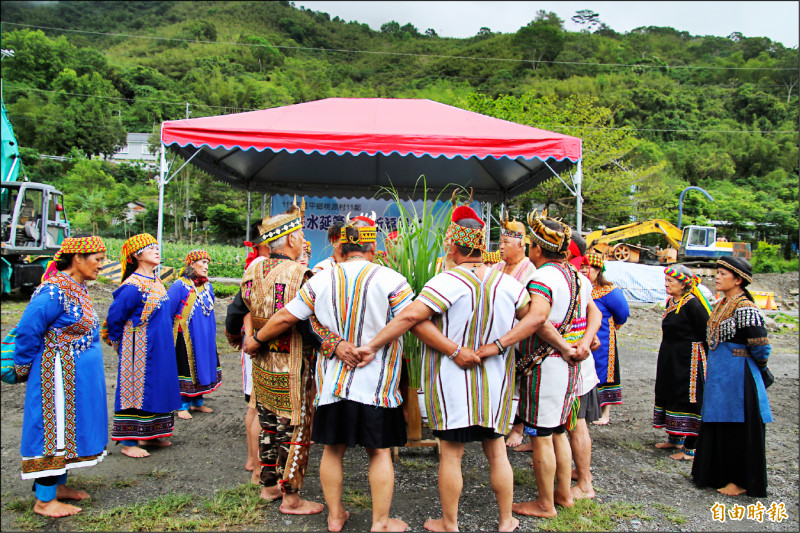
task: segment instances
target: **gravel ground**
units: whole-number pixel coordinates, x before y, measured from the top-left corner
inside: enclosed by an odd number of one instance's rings
[[[754,505],[756,498],[722,496],[712,489],[696,489],[689,478],[690,463],[669,460],[669,451],[656,450],[653,445],[663,439],[664,433],[651,427],[656,354],[661,337],[659,308],[652,306],[633,308],[629,322],[620,332],[620,354],[623,377],[623,405],[612,408],[611,425],[590,428],[593,443],[592,468],[598,503],[639,503],[650,518],[617,519],[614,529],[623,531],[652,530],[666,531],[691,530],[737,531],[743,530],[798,531],[798,329],[770,334],[773,350],[769,365],[777,379],[768,394],[776,422],[767,426],[768,497],[758,500],[767,508],[772,502],[784,503],[789,517],[781,523],[751,520],[712,522],[710,508],[716,503]],[[231,299],[219,299],[216,308],[224,384],[206,401],[216,412],[196,415],[192,421],[177,420],[172,447],[153,452],[150,458],[135,461],[121,455],[111,443],[109,456],[97,467],[73,470],[71,477],[101,477],[104,483],[92,492],[92,512],[150,499],[172,491],[208,498],[217,490],[247,483],[250,474],[243,469],[246,456],[243,422],[246,407],[241,390],[239,355],[226,344],[222,332],[226,306]],[[421,531],[426,518],[440,516],[436,454],[433,448],[403,448],[395,466],[396,480],[392,514],[408,522],[412,531]],[[8,508],[8,503],[32,497],[30,482],[19,479],[19,442],[25,387],[2,384],[0,397],[2,410],[1,441],[2,518],[0,528],[4,531],[20,529],[19,512]],[[497,530],[497,508],[488,480],[488,464],[478,444],[468,444],[463,461],[464,484],[459,518],[462,531]],[[282,531],[325,531],[325,514],[306,517],[280,515],[276,505],[263,508],[252,529]],[[369,493],[366,453],[361,449],[352,449],[345,457],[345,493]],[[515,485],[515,501],[533,499],[536,491],[528,454],[509,451],[512,466],[524,482]],[[304,495],[315,501],[324,501],[318,480],[321,447],[313,446]],[[0,330],[3,336],[18,321],[26,301],[4,297]],[[364,507],[350,506],[352,516],[344,531],[368,531],[372,513]],[[113,411],[116,357],[104,344],[109,414]],[[111,299],[111,286],[96,284],[90,290],[99,316],[104,317]],[[43,531],[77,530],[81,525],[72,518],[46,521]],[[521,517],[521,530],[548,529],[547,520]],[[133,478],[137,483],[124,488],[111,488],[115,481],[118,486]],[[786,293],[797,288],[797,275],[787,284]]]

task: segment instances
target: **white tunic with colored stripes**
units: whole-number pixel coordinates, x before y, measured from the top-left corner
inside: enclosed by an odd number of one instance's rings
[[[569,417],[574,399],[579,391],[578,387],[583,381],[581,373],[585,365],[594,375],[597,380],[592,357],[577,365],[570,365],[561,358],[560,352],[555,351],[541,362],[529,375],[521,376],[519,415],[528,423],[534,426],[545,428],[553,428],[566,423]],[[566,263],[561,264],[547,263],[533,273],[526,284],[529,294],[543,296],[551,305],[548,319],[557,329],[565,319],[572,298],[568,276],[569,269],[575,268]],[[574,343],[581,339],[586,328],[586,312],[588,303],[592,301],[591,294],[592,284],[585,276],[578,274],[580,285],[578,314],[571,327],[564,336],[568,342]],[[521,349],[525,349],[534,342],[532,338],[520,342]]]
[[[372,340],[390,320],[412,301],[414,294],[405,277],[392,269],[359,259],[337,263],[315,275],[298,291],[297,296],[284,307],[293,315],[302,320],[314,314],[320,323],[347,341],[359,347]],[[379,350],[373,361],[363,367],[350,370],[336,357],[318,357],[315,376],[317,391],[314,405],[327,405],[343,399],[380,407],[397,407],[403,402],[398,388],[402,364],[402,337]]]
[[[484,359],[482,364],[467,370],[462,369],[445,355],[425,346],[422,359],[422,385],[430,428],[439,430],[464,428],[475,425],[494,429],[498,433],[505,434],[510,431],[513,420],[512,402],[514,391],[514,347],[509,347],[502,354]],[[482,281],[468,268],[459,266],[433,277],[424,287],[417,299],[431,308],[435,313],[432,319],[443,334],[461,346],[476,349],[501,337],[512,328],[517,310],[525,306],[530,298],[524,287],[512,277],[489,269]]]

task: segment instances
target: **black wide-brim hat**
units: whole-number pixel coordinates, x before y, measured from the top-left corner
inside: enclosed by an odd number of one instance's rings
[[[718,259],[716,264],[717,268],[723,268],[739,276],[743,280],[742,287],[752,283],[752,268],[749,262],[744,259],[737,257],[724,257],[719,259]]]

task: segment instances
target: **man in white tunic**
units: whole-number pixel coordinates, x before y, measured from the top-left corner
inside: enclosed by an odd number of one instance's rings
[[[524,224],[515,220],[510,221],[506,218],[501,221],[499,253],[500,251],[501,261],[495,264],[491,268],[509,275],[521,283],[525,283],[536,268],[527,256],[525,246],[529,241]],[[513,411],[515,415],[514,425],[506,440],[506,445],[513,448],[517,451],[531,451],[531,443],[522,445],[524,423],[516,415],[519,399],[518,387],[515,387]]]
[[[356,356],[334,358],[318,357],[316,368],[316,410],[311,439],[324,445],[320,469],[320,478],[329,513],[328,526],[330,531],[340,531],[350,514],[342,506],[343,460],[346,449],[358,445],[365,447],[369,458],[369,475],[373,509],[372,531],[404,531],[407,526],[402,520],[389,518],[395,476],[389,448],[404,445],[406,441],[405,425],[401,406],[402,398],[397,386],[401,375],[402,340],[398,339],[381,349],[373,359],[362,361]],[[312,277],[283,309],[275,314],[256,335],[260,341],[267,342],[298,321],[314,315],[319,322],[346,342],[358,345],[367,343],[398,313],[412,301],[413,291],[404,277],[392,269],[373,263],[376,246],[376,229],[373,217],[358,216],[341,230],[341,250],[345,259]]]
[[[456,531],[458,526],[458,504],[462,486],[461,461],[466,442],[480,441],[490,466],[490,481],[498,502],[500,531],[513,531],[520,522],[510,513],[513,496],[513,474],[501,436],[510,430],[513,419],[512,403],[514,390],[514,348],[510,345],[482,360],[476,358],[473,350],[504,335],[513,325],[515,318],[520,318],[530,334],[534,327],[527,316],[529,296],[522,285],[511,277],[486,267],[481,261],[484,238],[483,223],[471,208],[462,206],[454,210],[448,236],[451,243],[446,254],[457,266],[432,278],[424,287],[416,300],[369,343],[358,350],[365,358],[409,329],[428,346],[423,353],[421,378],[429,424],[440,441],[439,489],[443,515],[441,519],[425,521],[425,529],[433,531]]]
[[[516,369],[522,373],[519,414],[526,426],[525,432],[532,436],[534,470],[537,482],[538,500],[514,504],[513,511],[521,514],[544,517],[556,517],[555,503],[569,508],[575,504],[570,488],[571,458],[570,445],[564,430],[571,413],[582,366],[576,360],[588,357],[592,340],[599,327],[601,315],[591,297],[591,282],[566,263],[566,253],[570,240],[570,228],[561,222],[547,218],[545,212],[540,219],[534,210],[528,217],[531,233],[530,259],[537,268],[525,285],[531,296],[532,310],[544,315],[569,344],[574,344],[575,355],[566,353],[543,336],[544,327],[534,335],[527,335],[522,321],[499,341],[504,346],[526,339],[522,342]],[[478,356],[496,353],[499,349],[487,344],[479,349]],[[553,489],[557,477],[557,487]]]

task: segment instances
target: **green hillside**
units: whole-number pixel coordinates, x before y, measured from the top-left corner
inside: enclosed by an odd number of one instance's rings
[[[702,186],[714,196],[715,203],[692,193],[685,198],[684,223],[731,222],[719,230],[730,238],[765,239],[787,246],[798,238],[798,51],[766,38],[695,36],[669,28],[648,26],[623,34],[587,17],[583,32],[567,32],[556,14],[540,12],[515,33],[493,33],[489,27],[468,39],[440,38],[433,31],[388,21],[376,32],[364,24],[294,7],[290,2],[52,2],[43,4],[7,1],[0,4],[3,49],[15,49],[15,57],[3,60],[3,96],[32,177],[66,183],[90,171],[107,175],[107,186],[67,207],[86,214],[103,231],[116,231],[107,222],[126,200],[152,196],[153,188],[142,170],[110,168],[94,161],[73,163],[38,162],[38,153],[79,156],[113,153],[129,131],[152,131],[161,121],[185,117],[187,101],[192,117],[241,112],[331,97],[385,97],[426,98],[526,124],[582,137],[584,144],[585,226],[609,225],[658,216],[677,221],[678,194],[688,185]],[[241,209],[241,194],[223,189],[208,200],[178,184],[168,192],[175,211],[181,211],[188,190],[193,212],[210,221],[209,208]],[[546,203],[557,216],[574,217],[574,199],[556,179],[514,202],[510,209],[522,211],[533,202]],[[207,179],[189,170],[182,179]]]

